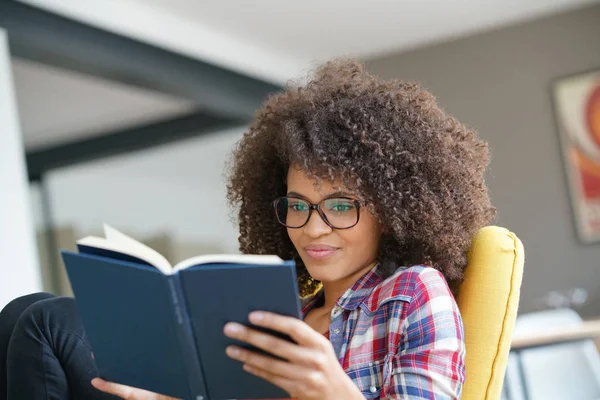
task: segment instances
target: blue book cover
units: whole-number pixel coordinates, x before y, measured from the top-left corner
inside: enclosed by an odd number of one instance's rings
[[[222,333],[226,322],[233,321],[249,325],[247,318],[250,311],[263,310],[300,318],[300,307],[294,262],[282,262],[278,257],[230,255],[202,256],[188,260],[168,269],[157,253],[112,229],[106,238],[84,238],[78,242],[78,252],[61,251],[73,290],[80,315],[102,378],[112,381],[183,399],[206,400],[287,398],[284,391],[265,381],[243,371],[240,363],[226,356],[225,349],[232,341]]]

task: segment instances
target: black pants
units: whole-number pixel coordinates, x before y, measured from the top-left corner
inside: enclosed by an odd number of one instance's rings
[[[0,312],[0,400],[43,400],[84,399],[101,400],[116,398],[100,392],[91,386],[90,380],[99,375],[73,298],[67,297],[57,297],[48,293],[37,293],[15,299]]]

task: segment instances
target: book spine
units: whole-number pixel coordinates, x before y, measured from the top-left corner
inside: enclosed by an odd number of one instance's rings
[[[187,378],[190,389],[190,400],[209,400],[201,364],[199,359],[188,311],[187,304],[184,297],[179,273],[175,273],[174,275],[168,276],[168,281],[169,289],[173,306],[175,321],[177,325],[178,338],[182,356],[187,374]]]

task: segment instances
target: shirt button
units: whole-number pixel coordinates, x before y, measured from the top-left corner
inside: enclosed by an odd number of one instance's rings
[[[370,390],[371,393],[373,393],[377,392],[377,388],[375,386],[371,386],[369,390]]]
[[[335,330],[334,328],[334,334],[339,334],[340,333],[340,329],[336,328]]]

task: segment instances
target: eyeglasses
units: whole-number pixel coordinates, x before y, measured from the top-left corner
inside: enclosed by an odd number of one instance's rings
[[[295,197],[281,197],[275,200],[273,204],[276,214],[279,223],[289,228],[296,229],[301,228],[307,224],[310,219],[313,210],[316,210],[325,223],[332,228],[337,229],[348,229],[354,227],[358,223],[360,215],[360,203],[356,200],[348,198],[331,198],[325,199],[315,205],[303,199]]]

